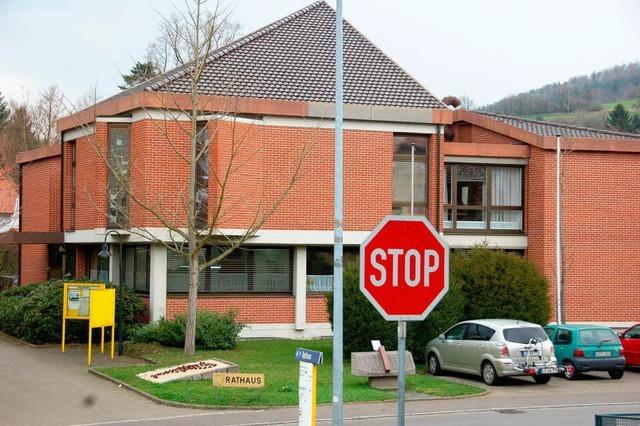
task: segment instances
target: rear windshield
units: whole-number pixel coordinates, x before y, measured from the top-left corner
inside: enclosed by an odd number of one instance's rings
[[[539,341],[544,341],[548,340],[548,336],[541,327],[519,327],[515,328],[508,328],[503,330],[504,337],[507,341],[515,343],[527,344],[533,339],[539,339]]]
[[[614,343],[618,343],[617,337],[613,331],[609,329],[588,329],[580,331],[580,344],[593,344],[608,343],[612,342]]]

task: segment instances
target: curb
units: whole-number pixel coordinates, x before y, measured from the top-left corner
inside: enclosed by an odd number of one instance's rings
[[[91,366],[87,371],[96,376],[116,384],[158,404],[172,407],[181,408],[212,410],[239,410],[256,411],[272,409],[289,408],[297,408],[297,405],[261,406],[232,406],[228,405],[222,406],[184,403],[169,401],[155,396],[119,380],[98,371]],[[484,391],[476,394],[447,397],[432,397],[421,399],[406,400],[407,403],[428,401],[453,400],[480,397],[487,395],[489,392],[486,388]],[[371,404],[388,403],[398,401],[395,399],[390,399],[386,400],[351,402],[345,402],[345,404]],[[322,403],[317,406],[331,406],[333,403]]]

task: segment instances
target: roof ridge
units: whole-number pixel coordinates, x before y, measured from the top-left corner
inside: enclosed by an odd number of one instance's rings
[[[531,123],[554,126],[569,129],[582,130],[620,136],[629,136],[635,139],[640,138],[640,134],[629,133],[625,132],[620,132],[574,125],[563,123],[554,122],[552,121],[536,120],[505,114],[483,111],[472,111],[483,115],[513,119]]]
[[[322,4],[326,4],[326,0],[319,0],[278,20],[260,28],[209,53],[203,62],[207,64],[216,59],[230,52],[235,50],[256,39],[267,34],[283,25],[316,8]],[[152,90],[156,89],[161,85],[165,85],[185,75],[188,70],[193,63],[192,61],[156,77],[160,77],[164,74],[167,78],[143,88],[143,90]]]

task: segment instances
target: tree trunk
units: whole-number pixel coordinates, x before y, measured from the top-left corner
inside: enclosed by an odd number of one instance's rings
[[[187,355],[195,355],[196,324],[197,302],[199,278],[199,260],[196,252],[194,256],[192,251],[189,256],[189,282],[188,305],[186,321],[186,325],[184,349],[184,353]]]

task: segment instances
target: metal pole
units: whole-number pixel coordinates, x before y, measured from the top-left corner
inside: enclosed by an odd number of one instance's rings
[[[336,0],[336,61],[335,65],[336,71],[335,96],[335,153],[334,166],[335,170],[334,183],[334,265],[333,330],[332,409],[333,426],[342,426],[343,418],[343,37],[342,0]]]
[[[406,386],[405,379],[405,361],[406,339],[406,321],[398,321],[398,391],[397,414],[397,424],[400,426],[404,426],[405,422],[405,390]],[[410,215],[414,216],[414,182],[415,160],[415,144],[412,142],[411,149],[411,162],[410,195]]]
[[[556,133],[556,320],[557,324],[562,324],[563,320],[562,315],[562,290],[561,267],[561,204],[560,167],[561,158],[560,135]]]
[[[119,240],[119,278],[118,295],[117,299],[118,303],[118,356],[123,356],[123,312],[122,291],[124,279],[123,251],[122,238],[118,232]]]
[[[398,321],[398,392],[397,415],[397,426],[405,426],[405,357],[406,335],[406,321]]]

